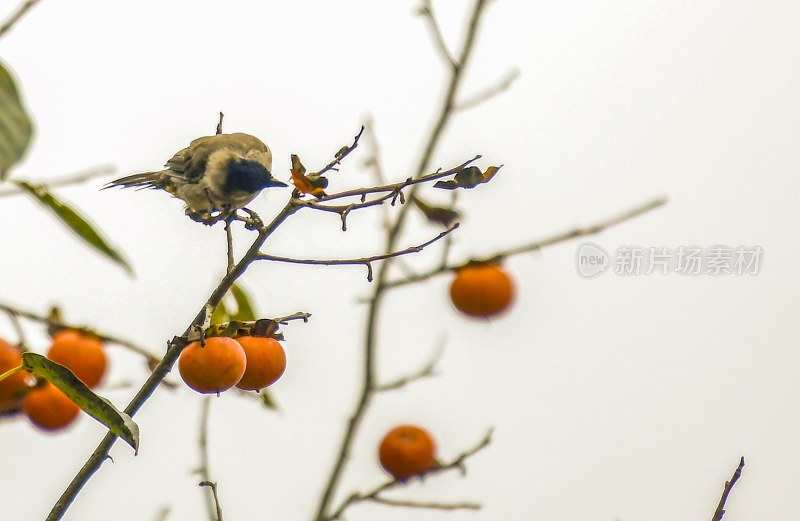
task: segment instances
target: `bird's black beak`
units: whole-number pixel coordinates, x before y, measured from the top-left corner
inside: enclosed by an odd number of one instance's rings
[[[265,186],[266,187],[288,187],[288,185],[274,178],[270,178],[270,179]]]

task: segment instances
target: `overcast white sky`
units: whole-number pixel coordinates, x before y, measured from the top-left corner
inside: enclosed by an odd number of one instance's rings
[[[347,519],[525,519],[579,521],[710,519],[723,485],[742,454],[748,465],[729,502],[725,521],[790,518],[800,489],[798,310],[796,203],[800,187],[800,4],[791,1],[647,0],[528,2],[497,0],[488,11],[464,91],[474,93],[516,67],[522,74],[509,93],[456,117],[433,163],[449,167],[477,154],[504,168],[491,183],[461,196],[466,216],[455,240],[453,260],[468,260],[613,215],[656,196],[669,196],[668,206],[592,238],[600,247],[760,246],[764,253],[756,276],[616,275],[610,272],[588,281],[575,272],[577,241],[511,259],[507,266],[518,282],[518,301],[510,314],[489,324],[461,319],[447,302],[447,276],[395,292],[385,307],[379,363],[382,378],[398,377],[418,367],[443,340],[446,346],[438,377],[377,398],[360,435],[339,496],[383,481],[374,449],[384,431],[400,421],[423,424],[437,436],[443,460],[455,456],[495,427],[494,443],[469,462],[469,476],[444,475],[392,495],[408,499],[481,502],[482,512],[420,512],[365,505],[353,507]],[[275,155],[274,174],[287,180],[290,153],[298,153],[310,169],[324,165],[371,113],[388,176],[399,181],[410,174],[443,91],[444,69],[413,1],[165,2],[43,1],[0,44],[1,59],[17,74],[38,133],[15,178],[47,179],[100,164],[113,164],[120,175],[156,168],[193,138],[213,132],[218,110],[226,112],[225,130],[250,132],[269,143]],[[264,412],[254,403],[227,394],[212,403],[211,472],[219,484],[226,520],[311,518],[357,392],[367,282],[364,268],[317,268],[257,264],[242,281],[265,316],[311,311],[312,321],[285,327],[289,368],[274,390],[282,412]],[[100,191],[103,179],[57,192],[90,216],[132,261],[136,279],[84,248],[28,199],[2,198],[0,281],[3,301],[39,312],[58,302],[69,320],[135,340],[157,352],[190,322],[224,271],[224,231],[193,224],[165,193]],[[159,391],[136,417],[143,434],[139,457],[121,443],[66,516],[71,520],[147,521],[168,505],[171,520],[204,519],[204,506],[196,478],[199,395],[183,388]],[[85,418],[65,435],[43,436],[24,422],[0,424],[0,459],[7,470],[0,492],[4,520],[41,520],[104,434],[100,424]],[[335,215],[304,215],[287,224],[268,245],[270,253],[327,258],[368,255],[380,250],[380,210],[351,216],[346,234]],[[112,370],[103,393],[123,407],[147,374],[136,356],[111,346]],[[470,2],[445,0],[435,2],[447,40],[456,47]],[[364,145],[331,180],[336,189],[371,183]],[[438,232],[415,217],[403,245],[416,244]],[[277,210],[288,194],[273,193],[252,205],[264,217]],[[408,261],[417,266],[437,262],[438,249]],[[44,334],[30,327],[34,348],[46,349]],[[14,338],[11,325],[0,320],[0,336]],[[3,18],[18,2],[1,5]]]

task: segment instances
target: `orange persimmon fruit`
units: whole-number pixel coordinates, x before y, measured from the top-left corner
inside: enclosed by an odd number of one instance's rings
[[[52,343],[47,354],[47,358],[68,368],[85,384],[90,388],[96,387],[104,376],[107,366],[107,359],[103,343],[99,337],[81,331],[70,329],[64,329],[54,334]]]
[[[450,297],[455,307],[461,312],[469,316],[486,318],[498,315],[507,310],[513,301],[515,293],[514,282],[508,273],[500,266],[494,263],[470,263],[456,270],[455,276],[450,287]]]
[[[36,427],[48,431],[55,431],[65,428],[75,420],[79,414],[81,408],[73,402],[60,390],[54,385],[46,381],[43,385],[33,388],[25,395],[22,405],[22,411]]]
[[[436,445],[431,435],[423,428],[412,425],[401,425],[390,430],[381,441],[379,448],[379,460],[382,467],[396,480],[405,480],[413,476],[422,474],[436,466]]]
[[[0,382],[0,413],[8,412],[18,410],[22,402],[23,396],[31,379],[31,375],[27,372],[22,370],[10,375]],[[21,365],[22,359],[22,351],[4,340],[0,339],[0,375]]]
[[[284,349],[276,339],[256,336],[243,336],[236,339],[245,351],[247,362],[244,374],[235,387],[245,390],[258,390],[274,383],[282,376],[286,367],[286,355]]]
[[[206,394],[222,392],[236,385],[241,379],[245,372],[247,360],[243,347],[234,339],[227,337],[212,337],[206,339],[203,347],[199,341],[191,342],[181,353],[178,364],[180,374],[185,383],[197,392]]]

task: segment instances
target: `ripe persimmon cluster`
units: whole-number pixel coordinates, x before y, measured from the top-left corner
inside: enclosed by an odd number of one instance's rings
[[[178,365],[181,377],[188,386],[199,393],[221,393],[235,386],[244,390],[259,390],[275,383],[284,373],[286,366],[286,355],[284,349],[275,338],[258,336],[242,336],[235,338],[221,336],[207,338],[204,342],[196,341],[190,343],[181,353]]]
[[[48,431],[57,431],[65,428],[73,423],[79,415],[81,409],[52,383],[36,377],[24,370],[18,370],[0,382],[0,415],[11,416],[23,413],[35,427]],[[107,359],[103,342],[99,337],[88,332],[74,329],[61,329],[53,333],[52,342],[47,352],[47,358],[66,367],[89,388],[96,388],[101,382],[107,370]],[[0,374],[21,367],[23,350],[5,341],[0,338]]]

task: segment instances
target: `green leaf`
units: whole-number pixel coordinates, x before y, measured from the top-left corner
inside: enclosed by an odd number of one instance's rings
[[[278,410],[277,404],[270,393],[265,387],[258,392],[262,400],[262,404],[268,409],[273,410]]]
[[[224,302],[224,300],[221,300],[214,310],[211,316],[210,322],[211,326],[224,323],[231,321],[230,315]]]
[[[8,177],[11,167],[20,161],[30,144],[33,132],[33,126],[30,118],[22,104],[19,93],[13,78],[4,65],[0,64],[0,182]]]
[[[110,402],[92,391],[67,368],[38,354],[26,351],[22,356],[24,369],[37,375],[52,383],[65,394],[85,412],[106,426],[115,434],[127,442],[138,454],[139,436],[138,426],[128,414],[120,411]]]
[[[58,199],[43,186],[30,183],[26,181],[18,181],[14,183],[31,195],[44,206],[49,209],[81,239],[101,253],[118,264],[131,274],[131,267],[118,251],[112,247],[108,243],[90,223],[69,206]]]
[[[240,286],[234,283],[230,289],[230,290],[237,304],[237,311],[230,319],[245,322],[256,320],[254,309],[251,304],[249,296],[245,290]]]

